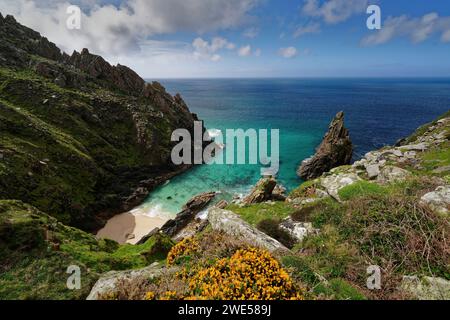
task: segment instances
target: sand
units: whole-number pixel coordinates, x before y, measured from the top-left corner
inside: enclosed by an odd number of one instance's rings
[[[97,232],[97,238],[105,238],[114,240],[121,244],[127,243],[132,244],[136,244],[141,238],[145,236],[155,228],[160,228],[168,220],[158,217],[150,217],[145,215],[139,214],[124,213],[115,216],[108,221],[104,228]]]

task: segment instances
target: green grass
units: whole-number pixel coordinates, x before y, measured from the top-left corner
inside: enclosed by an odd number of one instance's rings
[[[339,195],[347,201],[341,204],[331,199],[321,200],[319,205],[315,205],[308,209],[308,221],[321,230],[319,234],[309,236],[294,248],[294,255],[283,258],[283,264],[292,269],[295,276],[317,295],[321,293],[334,299],[363,299],[351,289],[365,286],[366,268],[370,265],[377,265],[382,268],[385,281],[382,290],[372,293],[371,298],[382,298],[391,297],[402,275],[416,274],[442,277],[450,280],[450,269],[448,265],[447,242],[446,238],[450,230],[448,219],[438,216],[425,207],[418,206],[419,199],[426,191],[436,189],[436,180],[427,176],[415,176],[403,182],[384,187],[377,186],[369,182],[361,182],[344,188]],[[351,286],[341,285],[340,280],[334,285],[324,286],[321,280],[325,278],[331,284],[333,279],[344,279]]]
[[[314,180],[307,181],[303,183],[289,194],[289,197],[293,199],[300,198],[308,198],[315,197],[315,195],[311,194],[310,190],[314,190],[318,183],[318,179]]]
[[[335,300],[366,300],[367,298],[357,289],[348,282],[339,278],[335,278],[337,279],[332,279],[326,283],[320,283],[314,290],[315,295],[323,295],[328,298]]]
[[[342,200],[346,201],[353,198],[364,196],[379,195],[388,192],[387,188],[374,183],[362,180],[347,186],[338,191],[339,196]]]
[[[30,206],[18,201],[0,201],[0,254],[3,258],[0,264],[0,299],[81,299],[85,297],[100,274],[112,270],[119,270],[139,268],[147,266],[153,262],[164,260],[173,243],[170,239],[161,235],[157,235],[149,239],[146,243],[139,245],[120,245],[113,241],[107,240],[97,241],[94,236],[77,229],[63,225],[54,218],[49,216]],[[82,290],[68,290],[65,285],[68,276],[65,272],[70,265],[78,265],[82,271]]]
[[[450,142],[446,142],[441,148],[433,149],[425,152],[421,155],[422,163],[421,163],[424,168],[425,172],[431,172],[439,167],[443,167],[450,166]],[[448,174],[450,170],[440,173],[443,175]]]
[[[248,205],[241,207],[238,205],[233,204],[228,206],[226,209],[232,211],[241,216],[243,220],[254,226],[255,226],[263,220],[270,218],[273,219],[282,219],[287,217],[295,211],[295,210],[292,206],[285,202],[274,202],[271,204],[265,203]]]

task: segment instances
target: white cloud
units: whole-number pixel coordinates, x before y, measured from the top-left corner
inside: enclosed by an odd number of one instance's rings
[[[192,46],[194,49],[194,57],[197,59],[205,59],[210,60],[216,62],[220,60],[221,56],[217,52],[223,49],[231,50],[235,49],[235,44],[231,43],[226,39],[220,37],[216,37],[211,40],[211,42],[206,41],[200,37],[193,40]]]
[[[369,0],[327,0],[321,4],[318,0],[305,0],[305,3],[302,9],[303,14],[308,16],[323,19],[327,23],[331,24],[335,24],[346,20],[355,14],[359,14],[365,12],[369,4]]]
[[[206,6],[204,0],[124,0],[120,6],[115,6],[92,0],[79,0],[73,2],[82,6],[81,30],[70,30],[66,28],[66,8],[70,5],[68,1],[49,0],[45,1],[31,0],[1,0],[0,5],[0,11],[4,14],[13,14],[18,21],[41,33],[69,53],[87,46],[91,51],[98,54],[117,55],[141,50],[140,43],[156,35],[185,31],[203,33],[237,27],[248,21],[249,17],[249,11],[257,5],[260,0],[209,0]]]
[[[254,55],[257,57],[261,56],[262,52],[261,49],[257,48],[259,49],[257,49],[254,51]]]
[[[402,37],[408,38],[414,43],[419,43],[424,41],[434,34],[441,34],[441,42],[450,42],[450,17],[441,17],[436,13],[433,12],[417,18],[411,18],[405,15],[387,18],[381,29],[363,38],[361,44],[367,46],[371,46],[383,44],[395,38]]]
[[[291,47],[284,48],[280,48],[278,52],[279,55],[285,58],[291,58],[295,57],[298,53],[297,49],[296,48],[291,46]]]
[[[251,55],[252,52],[251,47],[250,45],[248,45],[241,47],[238,51],[238,55],[242,57],[246,57]]]
[[[310,23],[308,24],[303,26],[299,26],[295,31],[293,36],[296,38],[300,37],[307,34],[319,33],[321,28],[319,23]]]

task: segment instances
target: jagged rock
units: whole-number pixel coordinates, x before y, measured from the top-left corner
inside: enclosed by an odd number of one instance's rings
[[[170,220],[164,224],[161,228],[161,232],[171,237],[174,237],[193,220],[197,214],[209,204],[212,199],[216,196],[216,192],[209,192],[207,193],[203,193],[194,197],[185,204],[182,211],[178,213],[175,219]]]
[[[338,191],[346,186],[350,185],[361,180],[356,173],[350,172],[345,172],[347,173],[342,173],[330,175],[325,177],[321,179],[321,183],[322,187],[326,190],[328,194],[338,201],[341,201],[338,194]]]
[[[261,178],[249,195],[242,200],[243,204],[248,204],[261,203],[272,199],[272,193],[276,186],[278,181],[271,177]]]
[[[339,112],[330,124],[329,129],[322,142],[318,148],[314,156],[303,161],[296,173],[304,180],[310,180],[318,177],[335,167],[350,164],[353,152],[353,146],[349,136],[349,132],[344,126],[344,112]]]
[[[420,278],[416,276],[404,276],[400,286],[401,290],[405,291],[409,294],[415,299],[422,300],[450,300],[450,281],[446,280],[442,278],[432,277],[426,277]]]
[[[398,182],[403,181],[412,175],[410,172],[404,169],[398,167],[392,166],[386,166],[381,169],[380,173],[377,178],[377,182],[384,184]]]
[[[113,271],[103,274],[93,287],[86,300],[98,300],[100,296],[112,292],[115,288],[119,280],[131,280],[139,278],[154,279],[159,277],[165,272],[172,272],[164,266],[166,265],[156,262],[148,267],[141,269],[136,270],[118,271]]]
[[[301,242],[306,236],[314,234],[318,234],[319,230],[314,228],[313,227],[312,223],[308,222],[297,222],[293,221],[290,217],[288,217],[280,223],[280,228],[286,231],[294,238],[299,242]]]
[[[131,69],[125,66],[119,64],[116,66],[112,66],[101,57],[90,53],[88,49],[84,48],[79,54],[76,50],[68,60],[69,63],[96,79],[103,80],[107,80],[113,83],[116,87],[129,93],[139,94],[144,90],[145,81]]]
[[[272,199],[276,201],[285,201],[287,197],[286,194],[286,188],[279,184],[277,184],[272,192]]]
[[[435,191],[425,194],[421,199],[421,203],[426,204],[435,211],[441,214],[448,214],[450,207],[450,186],[439,186]]]
[[[177,242],[187,238],[191,238],[192,237],[196,234],[202,231],[209,225],[209,220],[196,219],[195,220],[191,222],[173,237],[172,239]]]
[[[228,206],[228,202],[226,200],[222,200],[218,202],[215,206],[215,207],[220,209],[224,209]]]
[[[209,213],[208,219],[213,229],[217,231],[220,231],[249,243],[251,245],[263,248],[271,252],[290,252],[286,247],[276,240],[255,228],[243,220],[236,214],[230,211],[216,208],[212,208]]]

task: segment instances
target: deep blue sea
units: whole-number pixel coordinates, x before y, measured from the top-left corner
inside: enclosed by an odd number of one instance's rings
[[[192,112],[197,113],[200,119],[204,120],[207,128],[224,129],[274,128],[280,130],[280,169],[277,180],[290,190],[302,182],[296,175],[296,168],[303,159],[314,153],[314,149],[320,142],[333,116],[339,111],[345,111],[345,120],[355,147],[355,159],[376,148],[395,143],[398,139],[409,135],[419,126],[432,120],[450,109],[450,79],[187,79],[183,80],[160,80],[170,94],[180,93],[188,104]],[[140,208],[141,212],[151,215],[174,215],[188,199],[199,193],[207,191],[221,191],[222,197],[230,199],[234,194],[246,193],[260,177],[260,165],[202,165],[176,178],[155,191]]]

